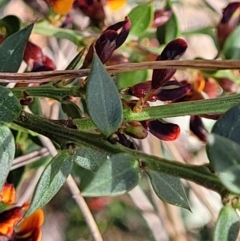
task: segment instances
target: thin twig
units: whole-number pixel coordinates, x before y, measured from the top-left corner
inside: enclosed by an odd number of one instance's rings
[[[70,174],[66,182],[76,202],[82,213],[84,218],[93,237],[94,241],[103,241],[100,232],[92,215],[83,197],[82,196],[80,191],[76,183],[71,175]],[[52,156],[55,156],[57,153],[57,151],[53,144],[49,139],[44,136],[39,136],[40,139],[42,143],[48,150]]]
[[[103,240],[100,233],[95,221],[83,197],[82,196],[78,187],[71,174],[68,178],[67,180],[67,184],[73,196],[73,197],[78,205],[89,228],[93,237],[95,241],[103,241]]]
[[[34,162],[40,159],[40,158],[48,156],[49,154],[48,150],[45,148],[41,148],[41,149],[34,151],[25,155],[23,155],[14,159],[13,162],[13,166],[12,164],[11,170],[13,170],[26,165]]]
[[[192,68],[204,70],[213,70],[236,69],[240,69],[240,60],[169,60],[165,61],[155,61],[136,63],[128,63],[110,66],[106,67],[110,74],[125,72],[130,72],[139,70],[150,69],[155,69],[176,68],[181,69]],[[9,83],[41,83],[48,82],[65,79],[83,77],[88,75],[91,69],[81,69],[79,70],[67,70],[47,71],[31,73],[0,73],[0,82]]]

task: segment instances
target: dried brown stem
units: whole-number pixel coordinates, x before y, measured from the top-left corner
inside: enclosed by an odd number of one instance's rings
[[[240,60],[179,60],[171,60],[169,61],[156,61],[136,63],[129,63],[110,66],[106,67],[110,74],[112,74],[124,72],[128,72],[147,69],[153,69],[176,68],[181,69],[192,68],[204,70],[212,70],[235,69],[240,69]],[[30,73],[0,73],[0,82],[9,83],[41,83],[54,81],[59,80],[72,78],[83,77],[88,75],[91,69],[81,69],[79,70],[67,70],[49,71]]]

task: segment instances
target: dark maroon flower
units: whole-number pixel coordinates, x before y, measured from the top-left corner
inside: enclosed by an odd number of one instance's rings
[[[223,15],[221,20],[217,27],[217,33],[220,46],[221,48],[227,38],[232,32],[238,26],[240,22],[240,2],[231,2],[233,3],[229,3],[225,9],[223,11]]]
[[[192,85],[188,83],[183,82],[179,82],[175,80],[171,81],[168,81],[165,85],[161,87],[159,93],[157,94],[155,98],[162,101],[175,101],[182,98],[188,94],[192,89]]]
[[[44,56],[41,48],[35,44],[31,43],[33,42],[28,41],[26,45],[25,51],[24,52],[24,56],[23,58],[26,63],[30,66],[31,66],[35,63],[33,62],[42,62],[43,56]]]
[[[178,125],[171,123],[165,121],[161,119],[157,119],[159,120],[154,120],[146,121],[142,122],[143,126],[152,134],[158,138],[165,141],[172,141],[178,138],[178,137],[180,133],[180,128]]]
[[[97,53],[102,62],[102,63],[106,63],[108,59],[112,56],[113,51],[120,47],[124,42],[126,39],[129,33],[131,25],[131,20],[127,17],[126,16],[125,20],[117,23],[108,27],[101,35],[96,42],[95,47]],[[118,33],[119,29],[121,31]]]
[[[96,43],[91,45],[88,52],[86,56],[82,67],[80,68],[84,68],[88,67],[92,60],[94,49],[104,65],[108,61],[112,55],[113,51],[120,47],[123,44],[127,37],[129,33],[131,25],[131,20],[127,17],[126,16],[125,20],[117,23],[108,27],[100,36],[97,40]]]
[[[190,129],[194,135],[198,137],[201,141],[206,142],[207,140],[208,132],[204,126],[202,121],[201,117],[200,117],[196,115],[192,116],[191,115],[190,122]]]
[[[168,43],[160,55],[157,57],[156,61],[169,60],[178,60],[183,55],[187,48],[187,44],[185,40],[178,38]],[[176,70],[175,68],[169,68],[167,69],[157,69],[153,70],[152,79],[152,89],[157,89],[164,85],[167,81],[171,79],[171,77],[175,74]]]
[[[150,88],[151,88],[151,81],[144,81],[146,82],[142,82],[137,84],[133,86],[128,89],[128,94],[132,95],[136,97],[141,98],[145,96]]]
[[[172,14],[172,10],[166,7],[166,8],[158,10],[157,9],[154,13],[154,19],[152,25],[153,28],[157,28],[163,25],[171,18]]]

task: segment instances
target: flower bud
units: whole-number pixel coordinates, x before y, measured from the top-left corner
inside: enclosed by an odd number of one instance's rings
[[[166,141],[172,141],[176,139],[177,139],[180,134],[180,128],[178,125],[161,120],[163,119],[159,119],[157,120],[153,120],[142,122],[143,126],[148,130],[149,130],[151,134],[152,134],[161,140]]]
[[[233,3],[229,3],[225,9],[223,11],[223,15],[221,20],[217,27],[217,34],[220,47],[222,47],[224,43],[227,38],[234,30],[239,24],[240,22],[240,2],[231,2]]]
[[[156,97],[158,100],[165,101],[175,101],[182,98],[188,94],[192,89],[192,85],[188,83],[182,83],[175,80],[171,81],[168,81],[165,85],[161,87],[160,91],[157,95]]]
[[[185,40],[178,38],[168,43],[163,50],[161,54],[157,57],[156,61],[169,60],[178,60],[183,55],[187,48],[187,44]],[[171,79],[171,77],[175,74],[176,70],[175,68],[169,68],[167,69],[157,69],[153,70],[152,79],[152,89],[157,89],[164,85],[167,81]]]
[[[126,128],[123,129],[124,133],[130,136],[131,137],[138,139],[143,139],[147,137],[148,133],[146,129],[142,126],[140,122],[131,122],[127,124]]]
[[[200,116],[194,115],[195,116],[191,116],[190,121],[190,129],[193,134],[198,137],[201,141],[206,142],[207,140],[208,132],[204,126],[202,120]]]
[[[108,27],[100,36],[97,40],[94,47],[93,43],[90,47],[86,56],[83,64],[81,68],[85,68],[89,66],[89,65],[92,61],[94,51],[95,51],[102,62],[104,64],[109,60],[112,55],[113,51],[120,47],[123,44],[127,37],[129,33],[131,25],[130,19],[126,16],[125,20],[117,23]],[[119,29],[121,31],[118,33]]]

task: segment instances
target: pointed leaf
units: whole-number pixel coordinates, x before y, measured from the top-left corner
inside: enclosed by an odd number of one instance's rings
[[[130,18],[132,25],[131,24],[131,29],[129,34],[130,38],[133,37],[138,37],[145,33],[148,28],[152,22],[153,20],[153,5],[152,3],[149,3],[145,4],[140,4],[131,11],[128,16]]]
[[[240,144],[240,137],[239,133],[240,127],[240,105],[238,104],[226,112],[225,113],[222,117],[220,117],[213,127],[212,132],[213,133],[220,135]]]
[[[25,28],[13,34],[6,39],[0,46],[0,57],[1,55],[0,62],[0,72],[17,72],[20,66],[22,61],[26,43],[27,42],[32,30],[33,26],[33,23]]]
[[[187,197],[180,180],[179,178],[168,175],[163,173],[159,173],[155,171],[147,171],[147,173],[149,177],[154,190],[158,197],[163,201],[171,204],[177,206],[190,210],[190,208]]]
[[[26,217],[33,213],[37,209],[42,207],[48,203],[57,193],[63,185],[65,182],[72,169],[73,163],[73,156],[69,154],[67,150],[63,150],[65,151],[62,151],[53,158],[51,162],[47,165],[42,174],[36,186],[30,206],[26,213]]]
[[[240,26],[238,26],[228,37],[223,47],[223,51],[222,49],[223,54],[226,59],[240,59],[240,43],[239,39],[240,31]]]
[[[102,151],[103,152],[94,149],[83,146],[80,146],[82,147],[76,149],[74,156],[74,162],[78,165],[84,168],[93,172],[96,172],[102,164],[107,158],[108,157],[106,153]]]
[[[15,143],[14,138],[9,128],[3,125],[0,125],[0,168],[1,166],[0,173],[0,191],[5,182],[9,172],[11,168],[15,153]]]
[[[1,95],[0,104],[0,122],[10,122],[17,118],[20,114],[21,110],[21,106],[18,100],[13,94],[10,90],[2,86],[0,86],[0,97]]]
[[[0,26],[5,28],[6,30],[6,32],[8,36],[16,32],[20,29],[20,22],[19,18],[13,15],[8,15],[6,16],[0,20]]]
[[[239,217],[235,210],[230,206],[226,206],[221,209],[214,232],[214,237],[213,241],[236,241],[238,236],[239,230]]]
[[[172,40],[176,38],[181,34],[178,33],[180,33],[178,21],[176,14],[172,11],[172,15],[170,19],[163,25],[157,28],[157,33],[156,31],[157,38],[160,44],[165,44]],[[172,4],[171,1],[168,0],[165,8],[172,10]]]
[[[114,155],[106,160],[101,166],[96,173],[94,177],[87,187],[84,189],[82,194],[85,196],[104,196],[117,195],[122,194],[130,190],[137,185],[140,179],[140,169],[137,161],[131,156],[127,154],[123,153],[118,154]]]
[[[240,157],[239,153],[240,149],[240,145],[224,137],[220,136],[216,134],[211,134],[208,139],[207,154],[213,169],[219,177],[223,184],[232,192],[240,194]]]
[[[86,99],[88,111],[94,123],[103,134],[108,137],[118,129],[122,122],[123,115],[123,111],[121,102],[116,86],[96,54],[94,54],[91,72],[90,71],[89,78],[87,88],[87,95]]]

